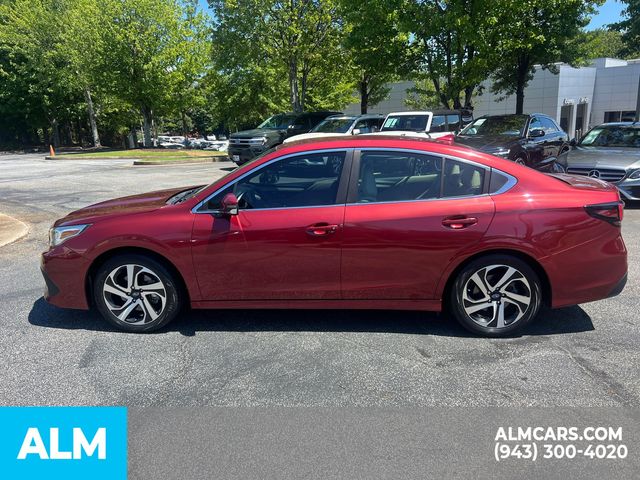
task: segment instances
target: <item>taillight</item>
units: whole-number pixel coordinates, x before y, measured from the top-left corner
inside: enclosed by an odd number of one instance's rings
[[[606,221],[616,226],[620,226],[624,213],[624,202],[618,201],[619,202],[603,203],[604,204],[587,205],[585,208],[588,214],[595,218]]]

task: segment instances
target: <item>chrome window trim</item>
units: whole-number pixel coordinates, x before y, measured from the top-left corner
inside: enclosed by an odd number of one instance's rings
[[[297,156],[337,152],[345,152],[345,162],[349,151],[354,149],[350,147],[348,148],[336,148],[292,153],[277,157],[261,165],[257,168],[249,170],[237,178],[221,187],[208,196],[197,204],[191,209],[191,213],[196,214],[220,214],[220,210],[197,210],[202,206],[206,204],[209,200],[222,191],[238,182],[247,176],[263,168],[276,162]],[[285,209],[316,208],[336,206],[343,206],[343,203],[333,203],[335,204],[288,207],[258,208],[250,209],[252,211],[279,210]],[[341,178],[343,170],[338,178]]]
[[[443,197],[427,199],[400,200],[392,201],[370,202],[355,202],[347,203],[346,206],[353,206],[404,203],[427,202],[446,200],[454,200],[474,198],[480,198],[505,193],[518,183],[517,178],[501,170],[493,168],[475,161],[446,154],[434,154],[434,152],[412,149],[406,149],[398,147],[366,147],[358,149],[360,153],[366,151],[393,151],[406,152],[439,157],[443,159],[443,164],[448,159],[474,165],[485,170],[485,175],[491,176],[493,170],[507,177],[507,182],[500,189],[493,193],[489,192],[483,193],[479,195],[472,195]],[[357,162],[362,160],[360,155]]]

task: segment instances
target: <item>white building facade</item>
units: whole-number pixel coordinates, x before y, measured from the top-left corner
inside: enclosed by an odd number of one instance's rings
[[[640,86],[640,60],[623,60],[608,58],[598,58],[588,67],[575,68],[565,64],[558,64],[558,75],[539,67],[525,90],[524,105],[524,113],[543,113],[555,118],[570,137],[579,136],[591,127],[604,122],[625,121],[633,121],[638,100],[638,93]],[[514,113],[516,102],[515,95],[505,97],[491,93],[491,82],[486,80],[483,84],[483,93],[474,99],[474,116],[504,114]],[[412,82],[400,82],[393,85],[388,99],[369,109],[370,113],[386,113],[408,109],[405,103],[406,90],[414,86]],[[346,113],[359,113],[359,105],[353,104],[346,109]]]

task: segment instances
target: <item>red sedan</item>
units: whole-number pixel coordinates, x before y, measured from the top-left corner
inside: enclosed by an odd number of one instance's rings
[[[141,332],[156,330],[174,319],[185,305],[195,308],[315,308],[441,310],[445,308],[468,330],[491,337],[511,334],[534,319],[543,301],[553,309],[618,295],[627,280],[627,253],[620,231],[624,207],[614,186],[592,178],[544,174],[496,157],[442,141],[373,136],[287,144],[239,168],[210,185],[149,193],[103,202],[74,212],[56,222],[50,233],[50,249],[41,257],[48,301],[56,306],[83,309],[93,306],[110,322],[123,330]]]

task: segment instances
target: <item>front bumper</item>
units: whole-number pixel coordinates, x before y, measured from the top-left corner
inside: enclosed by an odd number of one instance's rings
[[[233,146],[229,145],[228,152],[229,159],[239,165],[241,165],[251,160],[266,151],[270,147],[264,146]]]
[[[635,201],[640,201],[640,179],[634,179],[632,180],[623,180],[615,184],[618,188],[621,194],[625,199]]]
[[[89,306],[87,299],[85,281],[89,266],[89,262],[80,254],[62,245],[54,248],[42,254],[40,267],[45,283],[44,298],[48,303],[60,307],[87,310]]]

